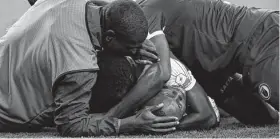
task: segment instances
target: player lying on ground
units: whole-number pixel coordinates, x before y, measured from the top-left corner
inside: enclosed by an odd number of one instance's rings
[[[154,114],[154,116],[177,116],[180,120],[180,124],[176,127],[182,130],[193,129],[208,129],[218,124],[219,122],[219,113],[215,104],[208,99],[204,91],[196,81],[189,70],[180,62],[172,58],[171,59],[171,79],[166,83],[164,88],[155,96],[144,105],[147,106],[155,106],[163,102],[164,106],[153,111],[150,115]],[[106,112],[120,101],[126,95],[128,91],[136,82],[141,73],[148,72],[140,65],[135,64],[129,57],[128,60],[124,57],[115,56],[111,54],[107,54],[103,53],[99,59],[100,70],[96,85],[93,89],[93,94],[90,107],[92,113],[102,113]],[[143,116],[146,110],[137,112],[136,116],[132,116],[130,125],[131,129],[127,131],[134,131],[138,129],[137,120],[137,115]],[[147,125],[143,128],[147,128],[151,130],[162,130],[160,124],[156,125]],[[134,114],[134,111],[130,112]]]
[[[154,26],[165,27],[164,32],[172,52],[185,64],[189,67],[198,81],[210,96],[214,98],[219,106],[245,124],[255,124],[260,125],[277,123],[279,118],[278,112],[279,110],[279,12],[265,9],[251,8],[235,5],[219,0],[139,0],[138,2],[141,6],[149,22],[155,22]],[[236,73],[242,73],[241,79],[233,75]],[[229,81],[233,82],[228,86]]]
[[[46,126],[56,125],[59,133],[64,136],[93,136],[113,134],[118,133],[119,129],[114,127],[114,132],[103,132],[108,126],[113,125],[118,128],[119,119],[111,117],[111,113],[124,113],[131,109],[130,103],[141,104],[140,102],[150,98],[157,93],[161,89],[146,91],[145,89],[131,90],[121,103],[124,109],[116,108],[111,112],[101,119],[96,119],[96,115],[89,114],[89,102],[91,95],[91,88],[94,86],[97,76],[98,67],[96,53],[102,49],[107,50],[120,55],[130,55],[141,63],[147,63],[141,57],[149,58],[152,61],[158,61],[153,45],[142,45],[148,33],[148,28],[146,19],[141,9],[136,3],[129,0],[119,0],[103,7],[97,5],[92,2],[84,0],[39,0],[8,30],[7,34],[0,39],[0,54],[1,52],[0,67],[0,131],[5,132],[21,132],[38,130]],[[156,72],[149,72],[140,78],[138,82],[146,81],[147,78],[154,80],[145,86],[148,88],[152,88],[156,86],[162,87],[165,81],[162,77],[163,74],[161,65],[155,63],[148,69]],[[168,123],[172,123],[176,122],[176,118],[172,117],[153,117],[148,121],[157,123],[161,122]],[[139,88],[137,83],[134,88]],[[137,95],[141,93],[144,97]]]

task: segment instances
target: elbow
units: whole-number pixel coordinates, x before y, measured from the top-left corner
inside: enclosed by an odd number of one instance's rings
[[[160,74],[159,78],[160,82],[165,83],[170,79],[171,75],[171,67],[164,67],[159,64],[158,69],[159,67]]]
[[[217,126],[219,123],[215,114],[210,116],[209,115],[207,122],[208,120],[207,125],[208,123],[207,128],[209,129]]]
[[[165,83],[170,79],[171,75],[171,71],[169,69],[168,71],[162,72],[161,79],[161,81]]]
[[[74,130],[70,127],[72,126],[65,126],[67,127],[63,126],[57,126],[57,130],[62,137],[82,137],[83,136],[81,131],[78,130],[80,129]]]
[[[87,137],[89,136],[89,132],[87,132],[87,128],[86,130],[84,126],[83,128],[80,124],[73,124],[68,123],[61,125],[57,125],[57,130],[61,136],[66,137]],[[94,136],[96,135],[91,135]]]
[[[204,121],[204,123],[202,127],[201,128],[205,129],[209,129],[215,127],[219,124],[217,117],[215,113],[209,110],[210,111],[208,111],[203,114],[205,116],[202,116],[202,121]]]

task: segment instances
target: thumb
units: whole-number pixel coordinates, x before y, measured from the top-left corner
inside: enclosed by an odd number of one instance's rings
[[[151,107],[150,110],[152,112],[160,109],[163,108],[164,104],[162,103],[159,104]]]

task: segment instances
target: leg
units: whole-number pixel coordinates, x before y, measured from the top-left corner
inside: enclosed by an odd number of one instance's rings
[[[241,122],[245,124],[256,125],[276,124],[278,122],[279,116],[277,111],[267,105],[267,103],[262,100],[257,96],[253,94],[245,93],[243,94],[245,95],[235,94],[235,95],[225,99],[223,102],[219,102],[218,105],[227,112],[233,116]]]
[[[279,60],[278,54],[273,56],[272,56],[268,59],[265,60],[253,67],[252,68],[249,76],[245,76],[244,79],[244,85],[250,86],[253,89],[249,90],[251,91],[261,99],[266,102],[270,104],[273,108],[279,111],[279,62],[278,64]]]
[[[274,124],[278,122],[279,118],[278,110],[279,108],[278,101],[279,103],[278,80],[278,74],[273,74],[274,72],[261,72],[260,68],[256,67],[265,67],[264,71],[265,70],[269,70],[269,65],[263,64],[266,66],[259,66],[253,67],[250,73],[250,76],[243,77],[244,85],[242,80],[237,80],[243,78],[238,78],[234,77],[231,82],[225,91],[226,96],[224,100],[217,101],[218,105],[241,122],[245,124],[257,125]],[[276,56],[274,60],[274,57],[271,62],[275,64],[270,64],[276,73],[278,73],[278,56]]]
[[[278,70],[279,72],[279,67],[278,47],[274,47],[277,49],[273,49],[273,53],[264,59],[257,62],[250,68],[249,73],[241,78],[233,75],[233,79],[230,84],[225,91],[227,95],[226,99],[217,102],[219,106],[243,123],[246,124],[258,125],[273,124],[277,123],[279,119],[279,115],[277,110],[279,110],[279,83],[278,76],[279,78]]]
[[[256,40],[255,46],[253,47],[249,56],[253,59],[252,64],[249,61],[249,67],[245,67],[245,71],[243,75],[244,77],[244,81],[245,85],[250,86],[251,90],[250,91],[254,92],[263,100],[268,103],[272,106],[279,111],[279,14],[273,13],[266,19],[262,26],[264,31]]]
[[[279,107],[279,41],[279,23],[277,14],[273,13],[267,19],[260,27],[259,31],[263,31],[255,38],[253,38],[254,46],[251,50],[249,56],[252,61],[247,63],[244,69],[242,80],[238,81],[236,77],[233,81],[235,85],[230,89],[226,90],[231,94],[233,94],[223,101],[221,107],[235,117],[240,121],[246,124],[260,125],[269,124],[274,124],[278,122],[279,118],[279,113],[278,115]]]

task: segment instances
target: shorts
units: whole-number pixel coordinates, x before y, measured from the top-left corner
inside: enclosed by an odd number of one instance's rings
[[[265,22],[260,23],[253,33],[249,37],[245,44],[249,47],[242,72],[243,83],[241,91],[234,90],[231,96],[229,94],[227,98],[223,98],[223,101],[218,101],[218,105],[241,122],[245,124],[258,125],[277,124],[279,120],[279,54],[279,13],[272,13],[263,21]]]
[[[250,50],[243,69],[243,78],[244,86],[248,87],[248,91],[245,92],[251,92],[255,93],[258,97],[268,103],[274,108],[279,111],[279,14],[275,13],[271,13],[262,24],[260,24],[256,30],[252,35],[251,39],[248,42],[249,48]]]

